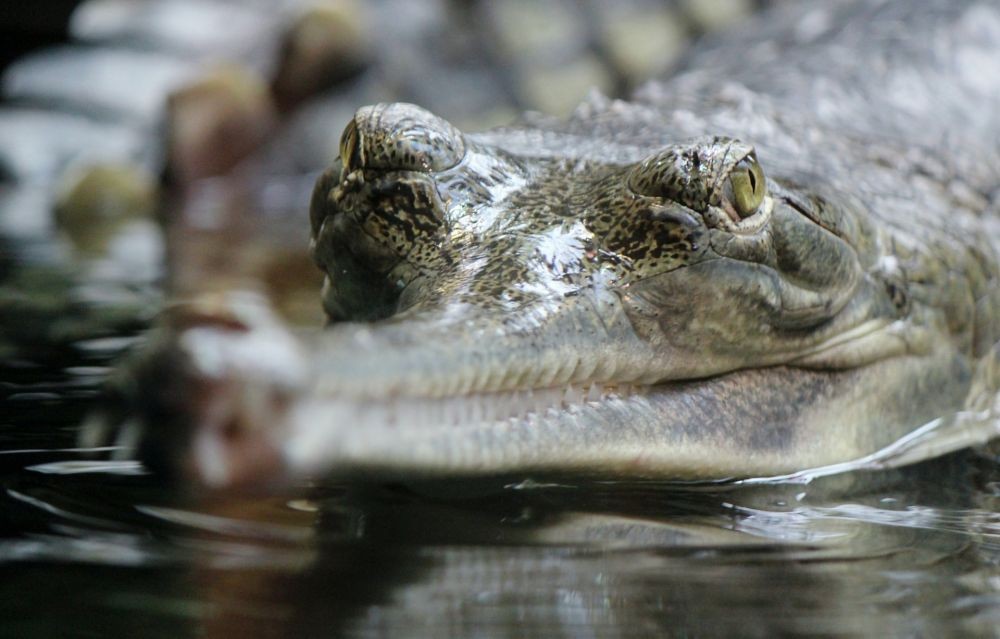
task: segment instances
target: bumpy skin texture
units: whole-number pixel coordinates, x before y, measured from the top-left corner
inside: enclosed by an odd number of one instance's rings
[[[511,128],[464,135],[442,119],[414,105],[394,104],[362,108],[345,130],[339,160],[319,180],[311,204],[312,252],[327,276],[322,300],[333,325],[310,348],[308,384],[275,438],[293,470],[424,475],[561,471],[682,477],[714,477],[779,472],[841,461],[869,453],[932,419],[968,405],[971,388],[996,392],[982,372],[1000,336],[997,252],[1000,75],[1000,10],[986,2],[855,2],[792,6],[706,44],[674,79],[645,86],[631,103],[592,97],[566,122],[534,117]],[[518,396],[569,384],[611,388],[611,397],[552,409],[519,409],[501,419],[479,415],[453,425],[408,417],[407,412],[443,397]]]

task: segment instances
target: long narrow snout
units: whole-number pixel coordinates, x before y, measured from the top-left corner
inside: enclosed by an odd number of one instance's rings
[[[128,457],[136,454],[159,470],[216,488],[275,487],[318,477],[425,478],[571,473],[609,477],[718,478],[775,473],[843,461],[886,445],[937,414],[939,403],[912,385],[884,385],[878,398],[860,391],[917,364],[896,358],[862,369],[837,372],[801,370],[779,366],[744,370],[703,379],[658,382],[641,374],[663,365],[648,353],[611,296],[601,314],[594,314],[596,300],[581,297],[557,312],[529,314],[510,326],[470,318],[449,324],[444,317],[405,317],[369,324],[346,324],[300,339],[287,332],[258,299],[242,297],[164,326],[132,371],[131,418],[116,438]],[[938,387],[960,398],[969,374],[944,349],[939,356]],[[862,426],[838,428],[843,422]]]

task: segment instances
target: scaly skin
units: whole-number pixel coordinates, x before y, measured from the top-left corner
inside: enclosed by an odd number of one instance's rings
[[[257,306],[224,302],[224,309],[163,333],[134,371],[140,418],[159,433],[147,447],[212,484],[225,485],[281,475],[352,474],[405,477],[562,472],[683,478],[712,478],[778,473],[852,459],[875,451],[931,420],[969,405],[970,388],[990,386],[981,373],[998,340],[997,185],[1000,181],[1000,76],[987,70],[1000,64],[1000,9],[971,2],[855,3],[793,7],[709,44],[688,60],[686,73],[641,89],[631,104],[592,97],[567,122],[533,118],[518,126],[469,136],[413,104],[362,107],[343,133],[340,159],[318,181],[311,208],[313,256],[327,275],[322,301],[333,325],[306,343],[266,340],[271,356],[247,356],[280,328]],[[147,373],[169,359],[204,401],[177,408]],[[766,196],[747,210],[748,170],[757,159],[766,177]],[[266,371],[278,362],[290,372],[275,383]],[[180,416],[163,419],[166,403]]]

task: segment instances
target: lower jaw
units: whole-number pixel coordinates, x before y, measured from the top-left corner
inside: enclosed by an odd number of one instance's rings
[[[647,385],[604,384],[572,385],[564,388],[482,394],[442,399],[399,399],[378,403],[316,397],[296,405],[289,413],[286,434],[278,444],[289,478],[310,478],[319,476],[425,478],[566,473],[608,477],[692,479],[719,479],[754,474],[763,469],[782,471],[790,469],[780,434],[774,441],[746,443],[760,423],[741,423],[742,417],[726,407],[731,400],[738,407],[753,394],[753,384],[745,388],[727,376],[714,380]],[[780,430],[778,423],[764,426]]]
[[[407,479],[556,474],[691,480],[773,475],[852,460],[879,450],[932,420],[963,406],[971,383],[967,360],[946,346],[931,355],[888,358],[863,367],[840,370],[822,370],[777,366],[739,370],[709,378],[649,385],[624,386],[610,383],[519,392],[485,393],[442,399],[384,398],[379,400],[349,399],[342,395],[304,394],[268,414],[247,401],[235,401],[250,424],[247,437],[273,451],[281,477],[291,480],[329,476]],[[215,449],[238,462],[238,450],[225,443]],[[229,472],[215,474],[222,485],[229,481]],[[198,430],[211,438],[209,427]],[[198,464],[212,464],[208,457]]]
[[[878,450],[945,412],[961,406],[968,384],[964,361],[946,351],[940,358],[894,358],[856,369],[825,371],[778,366],[741,370],[710,378],[650,385],[593,384],[510,392],[480,393],[439,399],[415,398],[350,399],[342,395],[304,394],[272,405],[256,387],[246,387],[230,400],[245,428],[234,430],[202,420],[195,428],[194,473],[219,488],[241,482],[284,482],[325,477],[412,479],[554,474],[689,480],[773,475],[851,460]]]
[[[396,398],[383,401],[348,401],[332,398],[311,398],[294,407],[287,422],[287,436],[279,443],[291,476],[339,475],[434,476],[501,474],[534,470],[570,470],[584,435],[613,431],[599,426],[599,413],[612,409],[622,415],[623,421],[657,391],[655,386],[592,383],[584,385],[572,384],[564,387],[474,394],[442,398]],[[600,455],[609,451],[606,446],[594,446],[595,458],[584,464],[591,469],[597,469]],[[565,437],[567,446],[560,452],[552,440]]]
[[[741,370],[705,379],[636,386],[603,384],[594,389],[579,386],[522,393],[472,395],[459,399],[356,403],[334,398],[313,397],[295,404],[286,415],[284,436],[277,443],[288,478],[336,477],[404,480],[557,475],[689,481],[771,476],[853,460],[881,449],[942,413],[941,397],[915,396],[913,385],[905,380],[889,387],[886,382],[908,365],[890,360],[875,366],[843,371],[819,371],[780,366]],[[956,385],[954,401],[963,394],[960,384]],[[945,369],[945,381],[954,375]]]

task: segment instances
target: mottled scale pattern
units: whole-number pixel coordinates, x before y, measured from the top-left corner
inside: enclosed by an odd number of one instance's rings
[[[699,211],[718,205],[721,186],[735,163],[752,153],[752,147],[734,139],[715,137],[667,147],[641,162],[615,163],[515,156],[481,145],[466,143],[456,130],[453,144],[441,143],[442,162],[424,162],[418,171],[407,158],[387,159],[385,148],[421,146],[428,130],[448,131],[439,118],[410,105],[364,107],[345,130],[339,184],[322,181],[319,188],[331,191],[319,201],[330,209],[314,216],[322,220],[346,216],[365,238],[352,244],[356,252],[373,254],[372,264],[394,265],[393,278],[400,292],[420,275],[435,282],[422,288],[421,307],[443,300],[483,307],[516,307],[542,297],[570,294],[600,272],[602,282],[625,285],[639,277],[648,277],[684,266],[705,250],[705,227],[683,209]],[[468,149],[455,165],[433,172],[428,167],[446,165],[459,148]],[[394,112],[402,121],[390,119]]]
[[[479,134],[463,134],[437,116],[410,104],[363,107],[345,130],[341,170],[314,207],[314,253],[328,275],[328,297],[356,289],[344,269],[329,268],[344,251],[386,277],[391,314],[458,308],[513,309],[553,303],[594,287],[607,288],[660,323],[658,329],[636,325],[642,335],[688,330],[697,311],[706,332],[727,349],[745,348],[745,360],[770,348],[792,351],[823,338],[800,331],[828,323],[842,311],[878,321],[905,320],[922,331],[950,336],[963,352],[978,356],[991,349],[998,335],[996,180],[1000,167],[995,137],[966,135],[967,131],[995,131],[995,116],[955,99],[961,92],[1000,102],[1000,86],[964,63],[994,49],[990,34],[1000,35],[998,13],[976,2],[957,3],[930,15],[920,7],[854,0],[849,8],[818,5],[788,9],[786,23],[771,34],[766,25],[727,35],[733,41],[692,55],[676,78],[640,89],[631,103],[593,95],[567,120],[527,115],[520,124]],[[726,196],[733,168],[748,157],[760,162],[769,193],[758,211],[734,217]],[[828,55],[831,48],[866,47],[860,32],[879,44],[864,72]],[[955,118],[968,120],[971,126],[955,134]],[[810,28],[788,37],[796,19]],[[332,321],[358,319],[350,314],[333,315]],[[922,349],[915,338],[905,348]]]
[[[452,167],[461,159],[464,153],[464,141],[462,135],[450,123],[423,110],[404,103],[380,104],[360,108],[346,128],[341,139],[342,160],[349,171],[363,167],[373,169],[406,169],[420,171],[438,171]]]
[[[675,75],[640,88],[627,102],[593,94],[566,119],[527,114],[509,127],[467,134],[412,103],[363,106],[345,125],[339,158],[317,183],[311,210],[313,256],[325,273],[324,306],[332,324],[309,345],[299,404],[289,411],[295,464],[321,470],[441,476],[584,472],[679,478],[760,477],[866,458],[931,423],[963,431],[939,431],[953,447],[992,433],[1000,381],[1000,143],[1000,73],[1000,8],[981,0],[847,0],[793,4],[706,43],[683,59]],[[382,409],[501,397],[529,401],[515,416],[411,419]],[[974,433],[965,419],[985,407],[994,412]],[[256,427],[254,405],[239,413]]]
[[[640,163],[630,174],[628,184],[634,191],[641,194],[668,198],[697,211],[705,211],[710,205],[719,206],[723,182],[728,172],[736,163],[752,154],[753,150],[749,145],[726,137],[713,137],[688,144],[671,146]]]

